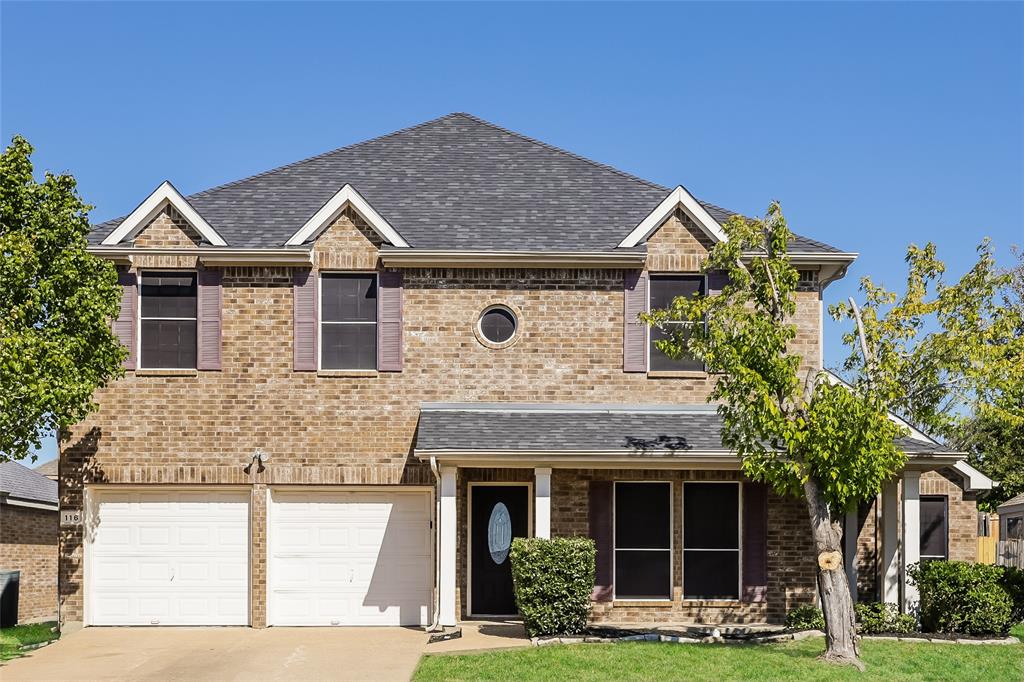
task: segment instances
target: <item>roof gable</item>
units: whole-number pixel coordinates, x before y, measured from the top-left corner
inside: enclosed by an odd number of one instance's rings
[[[216,246],[227,246],[226,242],[213,228],[174,187],[169,181],[164,181],[130,214],[119,223],[102,241],[102,245],[115,245],[132,238],[148,225],[150,221],[168,206],[172,206],[191,226],[203,239]]]

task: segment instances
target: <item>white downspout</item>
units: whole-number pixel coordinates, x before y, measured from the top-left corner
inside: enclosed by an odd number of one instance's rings
[[[434,528],[435,544],[435,569],[433,603],[433,621],[426,629],[427,633],[438,630],[440,615],[440,550],[441,538],[440,534],[441,490],[441,479],[435,456],[431,456],[429,461],[431,470],[435,478],[436,483],[435,504],[435,524]]]

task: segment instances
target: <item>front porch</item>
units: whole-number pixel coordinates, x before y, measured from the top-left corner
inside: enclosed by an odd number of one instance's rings
[[[517,406],[500,404],[424,406],[416,455],[434,466],[438,479],[439,623],[446,626],[477,617],[511,615],[496,607],[510,602],[511,577],[502,577],[511,536],[559,537],[582,536],[593,538],[597,547],[597,570],[592,621],[601,624],[742,624],[781,623],[792,607],[816,603],[816,559],[807,529],[807,515],[803,500],[784,498],[742,476],[737,458],[719,445],[717,415],[705,407]],[[906,566],[920,559],[920,473],[951,464],[943,454],[925,447],[881,496],[879,582],[884,599],[911,611],[918,597],[906,578]],[[857,533],[848,533],[844,552],[851,585],[857,586]],[[480,448],[479,434],[496,430],[491,420],[507,432],[496,448]],[[597,441],[615,444],[598,450]],[[847,522],[860,524],[854,511]],[[591,441],[581,443],[581,429]]]

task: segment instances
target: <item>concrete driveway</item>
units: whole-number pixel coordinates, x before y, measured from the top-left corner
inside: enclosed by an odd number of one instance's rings
[[[426,645],[427,635],[418,628],[271,628],[259,630],[247,628],[183,628],[88,628],[61,638],[58,642],[1,666],[0,677],[4,682],[51,680],[287,680],[293,682],[312,680],[409,680]]]

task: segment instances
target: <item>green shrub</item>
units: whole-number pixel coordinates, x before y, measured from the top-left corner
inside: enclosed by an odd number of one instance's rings
[[[579,633],[585,629],[591,605],[591,598],[595,577],[595,545],[589,538],[574,537],[549,539],[533,538],[515,538],[510,553],[514,588],[517,604],[529,636],[544,636]]]
[[[1011,618],[1012,623],[1019,623],[1024,621],[1024,570],[1011,567],[1004,567],[1001,583],[1004,588],[1010,596],[1013,606]]]
[[[799,606],[789,611],[786,617],[785,624],[787,628],[798,630],[817,629],[825,629],[825,623],[823,613],[820,609],[814,606],[806,605],[808,606]]]
[[[1006,634],[1011,624],[1013,604],[1005,587],[1001,584],[1004,576],[1003,568],[989,565],[935,560],[910,566],[908,572],[912,581],[917,585],[920,596],[920,613],[922,629],[927,632],[953,632],[973,635],[996,634]]]
[[[854,604],[858,630],[862,634],[895,633],[907,633],[914,632],[917,628],[916,618],[909,614],[901,614],[896,605],[877,602]]]

